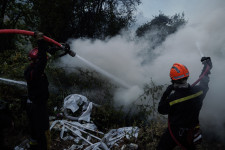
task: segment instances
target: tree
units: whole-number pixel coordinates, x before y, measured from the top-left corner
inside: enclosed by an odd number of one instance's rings
[[[0,27],[1,29],[6,28],[11,28],[11,29],[15,28],[31,30],[35,29],[35,25],[37,22],[37,18],[35,12],[32,8],[32,3],[31,3],[27,0],[18,0],[14,1],[8,0],[3,0],[1,4],[0,5],[0,13],[1,11],[0,18]],[[13,49],[16,47],[16,43],[15,41],[17,40],[15,35],[0,35],[0,37],[1,43],[5,43],[0,45],[0,53],[2,50],[9,49]]]
[[[98,38],[103,39],[108,36],[113,36],[119,33],[121,29],[127,27],[131,24],[130,23],[134,21],[133,11],[135,11],[136,6],[140,4],[140,0],[82,0],[82,2],[77,0],[74,4],[74,18],[72,24],[74,28],[74,32],[73,37],[77,38],[79,37]]]
[[[64,42],[69,38],[94,38],[105,39],[103,38],[114,36],[120,32],[124,28],[128,27],[135,19],[133,13],[136,8],[136,6],[140,4],[140,0],[72,0],[37,0],[13,0],[15,1],[7,0],[3,0],[3,3],[0,4],[0,13],[1,11],[0,20],[0,26],[3,28],[16,28],[34,31],[38,30],[42,32],[46,35],[53,38],[57,41]],[[4,39],[8,39],[6,46],[1,46],[0,49],[11,49],[16,46],[13,40],[14,35],[4,35]]]
[[[53,38],[57,41],[64,42],[66,41],[68,37],[70,37],[73,32],[72,31],[71,22],[73,18],[73,14],[74,8],[73,0],[47,0],[49,1],[44,0],[40,0],[36,1],[37,0],[30,0],[33,4],[33,8],[35,11],[38,17],[39,23],[36,25],[38,30],[42,32],[46,35]]]
[[[77,38],[83,37],[92,38],[98,38],[103,39],[108,36],[113,36],[119,33],[121,29],[129,26],[131,22],[135,19],[133,15],[136,6],[140,4],[140,0],[81,0],[63,0],[65,1],[57,0],[51,0],[47,1],[43,0],[36,1],[34,0],[30,0],[34,4],[33,8],[37,11],[40,21],[38,29],[56,40],[64,42],[70,37]]]
[[[138,38],[138,40],[143,38],[149,42],[149,44],[147,48],[142,51],[139,55],[143,55],[142,56],[144,59],[143,64],[147,63],[157,57],[157,54],[151,52],[155,50],[155,48],[162,44],[168,36],[174,33],[181,27],[185,25],[187,21],[184,18],[184,14],[175,14],[174,16],[170,17],[161,13],[157,16],[156,16],[150,21],[140,26],[136,31],[136,35]],[[145,54],[147,53],[148,55]]]
[[[147,37],[147,39],[154,43],[154,47],[158,46],[159,45],[165,40],[167,36],[176,32],[181,26],[185,25],[187,21],[184,18],[184,13],[180,14],[175,14],[174,16],[170,17],[160,13],[159,15],[154,17],[150,22],[145,23],[145,24],[140,26],[136,31],[136,35],[139,37]],[[150,35],[152,36],[147,36]]]

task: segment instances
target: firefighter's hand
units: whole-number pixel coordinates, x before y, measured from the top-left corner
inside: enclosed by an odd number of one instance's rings
[[[214,66],[212,66],[211,58],[209,57],[203,57],[202,56],[201,61],[203,65],[207,65],[211,68],[210,69]]]
[[[63,50],[67,52],[71,51],[70,50],[70,48],[69,44],[65,43],[63,43],[62,46],[63,46]]]
[[[169,85],[166,90],[166,91],[171,92],[172,92],[173,89],[174,91],[174,87],[172,83],[171,85]]]
[[[170,95],[170,94],[174,89],[174,87],[172,83],[171,85],[169,85],[164,93],[168,96]]]
[[[169,85],[163,94],[161,98],[160,103],[162,101],[166,101],[168,96],[169,96],[174,89],[174,87],[172,83],[171,85]]]
[[[35,32],[34,33],[34,38],[37,40],[42,40],[44,35],[42,32],[37,31]]]
[[[69,44],[65,43],[63,43],[62,45],[62,49],[66,52],[64,54],[60,56],[60,57],[65,55],[65,54],[69,54],[70,56],[75,57],[76,53],[71,50],[70,51],[70,47]]]

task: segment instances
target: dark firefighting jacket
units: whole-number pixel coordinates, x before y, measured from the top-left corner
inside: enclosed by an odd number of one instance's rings
[[[192,128],[199,124],[199,114],[202,107],[203,100],[209,88],[208,87],[209,79],[208,74],[210,73],[208,73],[201,79],[200,84],[193,87],[190,86],[190,85],[186,88],[176,88],[174,89],[173,85],[168,86],[161,99],[159,103],[158,110],[159,113],[164,114],[168,114],[169,121],[171,126],[176,127],[181,127]],[[204,70],[204,68],[202,72],[203,74]]]
[[[48,47],[46,42],[43,40],[38,40],[38,61],[34,63],[31,63],[26,69],[24,73],[25,78],[27,82],[28,94],[28,98],[33,102],[41,103],[45,103],[47,100],[49,96],[48,86],[49,84],[46,74],[44,72],[47,62],[47,56],[46,51]]]

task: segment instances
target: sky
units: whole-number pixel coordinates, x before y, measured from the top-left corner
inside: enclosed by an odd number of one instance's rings
[[[161,0],[142,0],[142,5],[141,3],[138,9],[144,13],[146,17],[148,17],[152,15],[157,15],[159,11],[161,11],[168,15],[173,15],[173,14],[178,12],[182,12],[188,9],[185,9],[185,6],[189,3],[195,1],[193,0]]]
[[[208,15],[208,12],[209,14],[212,9],[212,11],[220,4],[224,5],[224,1],[222,0],[141,0],[142,3],[141,3],[137,9],[137,14],[143,15],[143,19],[142,17],[137,21],[141,22],[141,23],[153,18],[153,16],[154,16],[158,15],[160,11],[166,15],[171,16],[177,13],[185,13],[185,18],[188,20],[194,20],[200,15]]]

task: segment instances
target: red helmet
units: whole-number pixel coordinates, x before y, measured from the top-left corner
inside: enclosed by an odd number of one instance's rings
[[[36,47],[30,51],[28,55],[29,60],[33,60],[37,59],[38,54],[37,56],[38,52],[38,48]]]
[[[170,76],[172,80],[178,80],[184,78],[189,77],[189,72],[187,68],[185,68],[187,67],[183,65],[178,63],[177,63],[173,64],[173,65],[170,71]]]

